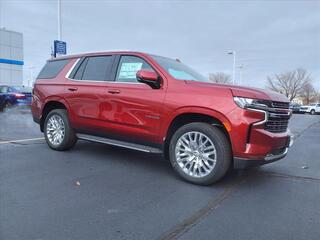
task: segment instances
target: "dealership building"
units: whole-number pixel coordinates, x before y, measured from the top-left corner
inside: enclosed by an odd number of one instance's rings
[[[0,84],[13,85],[23,85],[23,67],[24,63],[23,58],[23,34],[18,32],[10,31],[4,28],[0,28]]]

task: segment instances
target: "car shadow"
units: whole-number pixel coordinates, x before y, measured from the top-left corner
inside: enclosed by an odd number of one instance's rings
[[[174,171],[171,166],[170,161],[164,158],[162,154],[146,153],[129,149],[119,147],[96,143],[89,142],[80,140],[73,149],[70,153],[74,152],[78,152],[86,159],[96,161],[102,161],[106,163],[111,161],[113,165],[114,164],[118,164],[120,168],[122,164],[128,167],[132,170],[135,168],[139,168],[139,170],[143,170],[156,173],[157,176],[162,175],[162,176],[181,181],[183,181]],[[238,170],[230,169],[226,175],[219,181],[211,186],[218,188],[222,187],[223,188],[227,186],[232,185],[239,181],[243,181],[256,170],[252,169],[244,170]]]

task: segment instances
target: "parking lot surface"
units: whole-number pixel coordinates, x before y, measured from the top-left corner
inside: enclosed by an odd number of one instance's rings
[[[290,124],[291,131],[295,136],[295,141],[286,158],[274,163],[255,169],[243,171],[231,171],[220,183],[207,187],[197,186],[184,182],[175,175],[168,162],[159,155],[142,153],[115,147],[81,141],[72,150],[65,152],[52,151],[45,143],[38,126],[33,122],[29,109],[14,109],[0,114],[0,239],[153,239],[309,239],[319,239],[320,231],[320,116],[294,115]]]

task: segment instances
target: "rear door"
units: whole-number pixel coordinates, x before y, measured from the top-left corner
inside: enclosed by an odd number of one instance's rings
[[[100,56],[91,56],[83,58],[79,61],[76,67],[67,80],[65,85],[66,99],[70,107],[71,120],[74,127],[83,132],[94,133],[98,133],[106,127],[106,111],[109,111],[109,106],[106,105],[107,89],[108,81],[113,81],[111,74],[114,61],[114,55],[106,55]]]
[[[118,138],[139,143],[145,143],[156,142],[156,138],[159,133],[159,129],[162,118],[163,103],[165,95],[165,88],[164,84],[158,89],[154,89],[147,85],[137,81],[136,74],[137,70],[145,69],[154,70],[150,63],[147,62],[147,60],[137,56],[131,55],[122,55],[117,57],[119,60],[116,68],[115,81],[109,83],[107,100],[109,108],[105,113],[105,117],[110,121],[109,130],[112,133]]]

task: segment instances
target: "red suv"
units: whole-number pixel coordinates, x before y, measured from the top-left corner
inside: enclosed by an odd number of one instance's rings
[[[224,176],[229,168],[233,166],[238,168],[269,163],[285,157],[291,140],[288,128],[288,122],[291,115],[288,99],[283,95],[269,91],[238,86],[214,84],[178,60],[137,52],[119,51],[68,56],[49,60],[39,74],[34,87],[32,110],[34,121],[38,123],[49,147],[55,150],[66,150],[72,148],[79,139],[108,144],[145,152],[162,153],[165,158],[169,158],[173,168],[182,178],[193,183],[205,185],[215,182]]]

